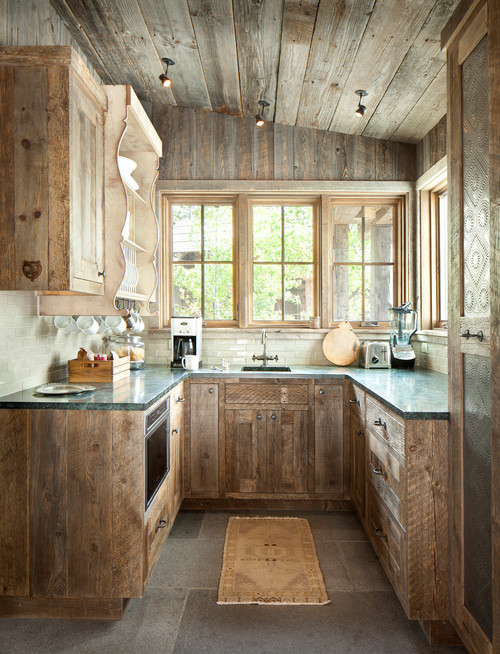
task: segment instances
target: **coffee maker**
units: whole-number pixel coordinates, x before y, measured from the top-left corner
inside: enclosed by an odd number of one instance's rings
[[[413,368],[415,363],[415,353],[411,343],[411,338],[417,329],[418,323],[418,312],[409,308],[412,302],[408,302],[398,307],[394,307],[388,311],[391,313],[390,322],[391,367],[396,368]]]
[[[182,358],[187,355],[198,355],[200,359],[200,366],[201,368],[202,336],[202,319],[200,316],[192,317],[173,317],[171,319],[171,333],[172,355],[171,368],[182,368]]]

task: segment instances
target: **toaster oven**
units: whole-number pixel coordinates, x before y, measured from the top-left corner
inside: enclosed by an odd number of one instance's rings
[[[383,342],[379,341],[377,342],[366,342],[361,345],[360,352],[360,357],[359,361],[361,366],[367,368],[391,368],[390,359],[390,347],[389,342]]]

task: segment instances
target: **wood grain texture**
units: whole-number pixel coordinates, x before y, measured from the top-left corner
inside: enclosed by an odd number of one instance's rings
[[[143,413],[134,411],[124,412],[113,412],[112,421],[112,508],[112,597],[135,597],[142,596],[143,588],[143,531],[144,509],[144,445],[143,436],[144,420]]]
[[[366,519],[366,467],[367,463],[366,454],[366,439],[364,427],[358,415],[351,411],[350,420],[351,450],[351,498],[359,518],[364,523]]]
[[[0,103],[2,107],[0,114],[0,132],[3,136],[0,140],[0,160],[3,172],[3,180],[0,186],[0,232],[4,235],[3,239],[4,243],[0,256],[0,277],[3,281],[2,288],[11,288],[15,286],[16,273],[15,231],[16,227],[15,212],[15,177],[14,170],[15,162],[14,139],[15,130],[14,105],[15,82],[14,77],[14,68],[1,66],[0,71]]]
[[[67,499],[68,505],[67,530],[68,597],[112,597],[112,531],[113,517],[112,494],[112,413],[108,411],[67,411],[68,434],[72,437],[68,439],[67,450],[68,480]]]
[[[5,409],[0,412],[0,477],[2,485],[0,511],[0,573],[0,595],[18,596],[28,594],[28,412],[24,410],[11,410]]]
[[[218,493],[219,487],[219,448],[218,398],[219,388],[217,383],[190,383],[190,493],[196,493],[205,492]]]
[[[124,613],[125,606],[128,600],[121,598],[112,599],[90,598],[66,598],[8,597],[2,597],[0,601],[0,616],[6,618],[41,618],[82,619],[109,620],[121,620]]]
[[[29,595],[41,597],[68,597],[68,568],[67,545],[68,532],[67,517],[67,467],[68,451],[66,418],[68,412],[60,410],[30,410],[29,459]]]
[[[314,413],[315,417],[314,448],[314,491],[316,495],[327,494],[342,497],[344,493],[344,432],[343,409],[343,388],[342,383],[325,383],[323,384],[315,384],[314,395]]]
[[[164,152],[160,164],[159,180],[287,180],[308,181],[312,180],[379,181],[413,181],[415,177],[415,149],[414,145],[325,131],[281,125],[268,122],[261,128],[256,128],[254,120],[247,118],[220,116],[206,111],[153,104],[153,123],[163,142]]]
[[[288,410],[266,411],[267,443],[266,463],[267,471],[267,491],[273,493],[307,493],[308,465],[308,434],[307,411]]]
[[[255,494],[264,493],[268,490],[267,471],[266,430],[267,426],[266,411],[260,411],[256,409],[226,409],[225,414],[225,434],[226,452],[225,483],[226,493],[248,493]]]
[[[446,126],[447,118],[444,116],[426,135],[423,139],[416,144],[416,177],[419,178],[441,159],[447,154],[446,131]]]

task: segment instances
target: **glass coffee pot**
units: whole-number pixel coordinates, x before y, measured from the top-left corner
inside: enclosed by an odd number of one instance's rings
[[[418,326],[418,312],[409,308],[412,302],[408,302],[398,307],[389,308],[390,321],[391,366],[395,368],[413,368],[415,363],[415,352],[411,344],[411,338],[416,331]]]

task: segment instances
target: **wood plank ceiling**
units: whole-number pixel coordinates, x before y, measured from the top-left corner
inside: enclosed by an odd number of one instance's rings
[[[50,0],[92,64],[105,83],[131,84],[143,101],[205,109],[225,114],[251,116],[257,113],[259,98],[271,102],[264,118],[279,123],[413,143],[417,142],[436,124],[446,111],[445,53],[440,50],[440,32],[460,0],[87,0]],[[176,62],[168,71],[173,87],[164,89],[157,78],[164,70],[161,57],[169,57]],[[356,89],[367,89],[365,117],[360,119],[353,114],[358,102]]]

